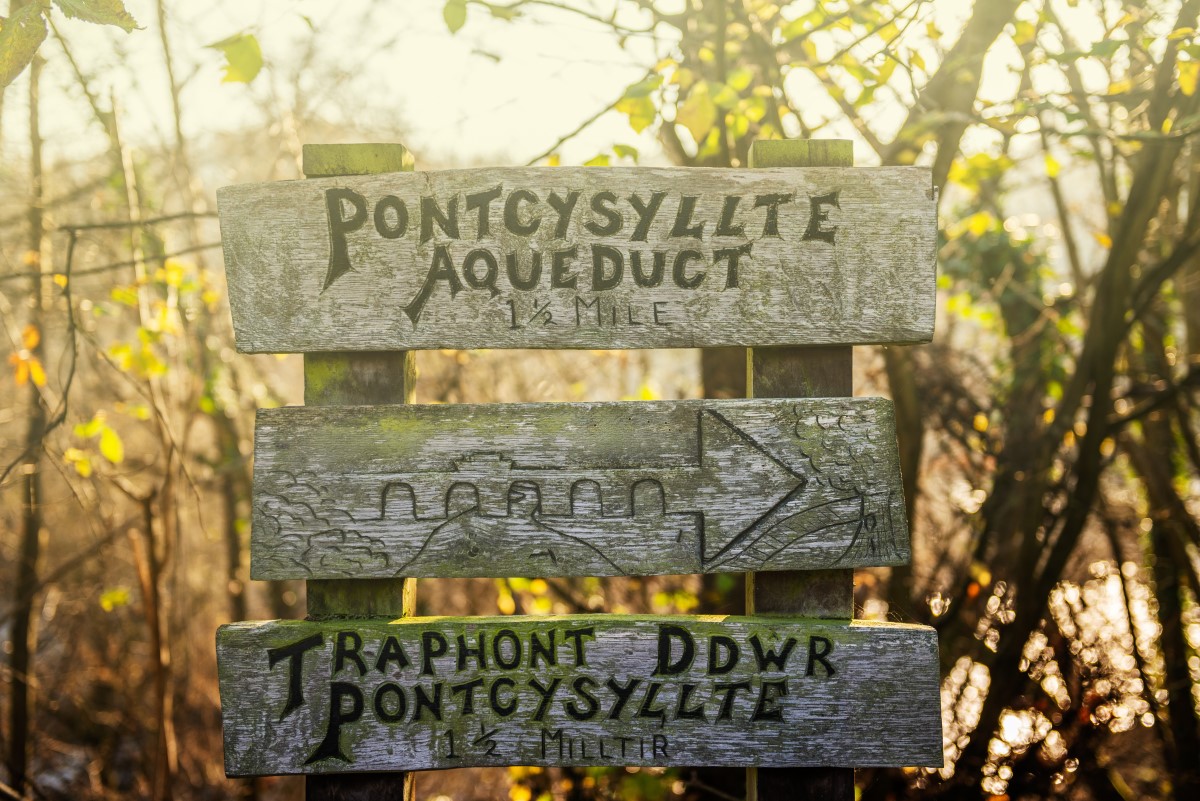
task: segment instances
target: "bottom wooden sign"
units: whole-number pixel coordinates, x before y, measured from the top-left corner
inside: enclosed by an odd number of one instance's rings
[[[399,620],[278,621],[224,625],[217,636],[227,773],[231,776],[446,768],[491,765],[941,766],[942,761],[937,642],[933,628],[889,624],[761,617],[659,617],[591,615],[547,617],[410,618]]]

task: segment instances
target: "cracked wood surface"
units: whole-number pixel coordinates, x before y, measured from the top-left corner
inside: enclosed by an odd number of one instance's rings
[[[891,565],[907,563],[910,553],[890,400],[876,398],[346,407],[292,407],[259,411],[256,426],[251,575],[257,579],[494,576],[642,575]]]
[[[231,776],[446,768],[491,765],[941,766],[942,754],[936,632],[929,627],[768,617],[722,617],[578,615],[557,617],[425,618],[237,623],[221,627],[217,641],[227,772]]]
[[[225,187],[217,193],[237,348],[246,352],[300,352],[451,348],[618,348],[747,346],[922,342],[931,339],[934,322],[936,203],[929,172],[921,167],[756,169],[560,168],[482,169],[337,177]]]

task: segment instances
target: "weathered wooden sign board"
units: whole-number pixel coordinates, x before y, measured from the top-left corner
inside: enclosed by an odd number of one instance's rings
[[[237,347],[245,352],[350,351],[438,348],[636,348],[928,342],[933,333],[936,203],[928,169],[899,167],[730,170],[541,168],[413,172],[235,186],[217,192]]]
[[[553,617],[411,618],[395,621],[356,621],[237,623],[220,628],[217,648],[224,715],[226,770],[231,776],[352,771],[428,769],[495,765],[938,766],[942,764],[936,633],[927,627],[753,617],[657,617],[593,615]]]
[[[252,575],[259,579],[419,576],[574,575],[637,575],[891,565],[907,563],[910,554],[891,402],[881,398],[841,398],[607,403],[338,407],[293,407],[259,411],[256,424]]]
[[[466,406],[319,406],[260,410],[256,427],[251,576],[261,579],[309,578],[315,613],[335,619],[231,624],[217,634],[228,775],[377,773],[375,786],[310,777],[312,798],[406,796],[401,771],[491,765],[936,766],[942,762],[936,632],[927,627],[851,622],[849,570],[820,572],[835,599],[802,607],[833,618],[589,616],[438,618],[376,617],[380,609],[408,616],[411,596],[399,577],[605,575],[755,571],[751,600],[763,613],[797,610],[791,574],[778,571],[906,564],[910,557],[891,403],[874,397]],[[815,167],[799,169],[507,169],[361,175],[225,188],[218,195],[237,346],[252,352],[329,352],[305,368],[315,378],[331,365],[339,378],[307,387],[311,403],[389,398],[378,387],[408,387],[404,359],[375,359],[361,352],[445,348],[607,348],[820,345],[926,342],[933,333],[936,200],[927,169]],[[850,392],[850,347],[838,347],[752,371],[765,394]],[[350,146],[306,149],[306,171],[339,175],[409,165],[394,146]],[[755,145],[754,164],[850,163],[850,144],[772,143]],[[812,794],[853,798],[853,775],[845,771],[802,778]]]

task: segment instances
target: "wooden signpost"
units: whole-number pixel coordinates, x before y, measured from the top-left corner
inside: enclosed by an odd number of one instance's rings
[[[238,347],[251,353],[428,348],[642,348],[928,341],[932,333],[936,206],[927,169],[885,168],[792,170],[527,168],[406,173],[228,187],[219,192],[225,258]]]
[[[237,701],[225,707],[226,767],[231,775],[446,768],[470,765],[889,765],[922,763],[941,750],[940,730],[927,724],[939,715],[936,635],[931,629],[897,625],[786,619],[589,615],[549,617],[415,618],[398,621],[278,621],[225,626],[219,640],[223,698]]]
[[[749,797],[804,796],[853,797],[852,766],[939,765],[941,748],[936,634],[925,627],[850,622],[850,568],[904,564],[911,557],[889,401],[847,398],[851,343],[925,341],[932,335],[936,214],[927,170],[848,168],[848,145],[833,144],[830,166],[795,170],[794,143],[761,143],[755,170],[527,169],[405,173],[412,161],[396,146],[305,147],[309,181],[225,188],[218,196],[238,348],[247,352],[305,352],[306,407],[260,411],[256,425],[252,576],[308,579],[310,619],[222,626],[217,643],[229,775],[309,774],[309,798],[405,798],[413,770],[483,765],[698,765],[763,767],[747,786]],[[411,347],[670,347],[749,345],[754,400],[461,406],[390,405],[412,400]],[[749,617],[576,616],[411,618],[412,577],[705,573],[751,570]]]
[[[876,398],[762,401],[288,408],[259,411],[256,439],[252,576],[256,578],[542,575],[639,575],[905,564],[910,558],[890,401]]]

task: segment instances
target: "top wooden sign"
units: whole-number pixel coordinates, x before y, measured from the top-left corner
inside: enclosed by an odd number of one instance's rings
[[[931,339],[934,321],[936,202],[928,170],[918,168],[688,169],[518,168],[396,173],[224,187],[217,195],[238,349],[248,353],[455,348],[641,348],[922,342]]]

